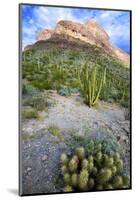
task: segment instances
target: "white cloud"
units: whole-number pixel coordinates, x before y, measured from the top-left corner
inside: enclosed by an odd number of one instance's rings
[[[58,8],[48,7],[50,8],[42,7],[36,7],[33,9],[33,13],[32,17],[34,18],[31,18],[23,23],[23,33],[24,37],[23,42],[23,47],[24,47],[31,42],[35,42],[36,40],[37,33],[41,30],[45,28],[51,28],[53,29],[56,25],[57,22],[61,20],[68,20],[77,21],[79,22],[80,20],[73,15],[72,10],[67,8],[66,11],[66,13],[64,8]],[[31,38],[32,36],[32,40]]]
[[[129,42],[130,34],[130,27],[129,16],[127,12],[125,16],[125,13],[122,11],[102,11],[99,15],[94,18],[101,24],[101,25],[106,31],[110,37],[111,42],[115,44],[116,45],[121,45],[122,43],[128,45],[129,47],[130,40]]]

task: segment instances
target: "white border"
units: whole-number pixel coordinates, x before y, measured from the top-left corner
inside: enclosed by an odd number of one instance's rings
[[[59,0],[29,0],[23,1],[15,0],[11,1],[5,0],[1,1],[0,8],[0,71],[0,132],[0,190],[0,199],[18,199],[16,192],[18,188],[18,3],[31,3],[63,5],[80,6],[100,8],[130,9],[132,10],[132,18],[133,24],[132,28],[133,32],[132,44],[133,50],[132,54],[134,60],[135,48],[135,0],[129,0],[126,1],[122,0]],[[104,200],[108,199],[112,200],[121,198],[123,200],[134,199],[135,193],[135,164],[134,159],[135,151],[134,144],[135,138],[134,133],[135,115],[134,110],[135,94],[132,89],[133,104],[132,136],[133,146],[132,150],[133,158],[132,160],[133,164],[133,189],[128,191],[99,192],[95,193],[83,193],[63,195],[36,196],[26,197],[24,198],[35,199],[51,199],[55,198],[56,200],[69,199],[81,199],[85,198],[86,200],[90,198],[92,199],[95,198],[100,200]],[[135,74],[135,63],[133,63],[132,68],[132,76]],[[135,88],[135,80],[133,76],[132,79],[132,87]]]

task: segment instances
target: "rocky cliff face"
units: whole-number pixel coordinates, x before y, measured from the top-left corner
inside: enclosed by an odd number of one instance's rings
[[[53,30],[49,29],[45,29],[39,33],[37,37],[38,42],[40,40],[46,40],[50,38],[51,38],[52,34],[53,34]]]
[[[77,39],[81,40],[82,42],[92,44],[102,48],[109,54],[118,58],[127,64],[131,63],[130,62],[130,56],[126,53],[120,49],[111,44],[109,36],[106,32],[94,19],[90,20],[85,24],[77,23],[70,21],[66,20],[62,20],[58,22],[54,30],[46,29],[45,29],[38,34],[37,39],[39,41],[44,40],[44,41],[55,37],[55,35],[60,35],[70,36]]]

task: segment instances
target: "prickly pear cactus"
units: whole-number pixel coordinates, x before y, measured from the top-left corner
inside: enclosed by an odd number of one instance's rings
[[[63,178],[64,184],[64,192],[81,191],[91,191],[104,190],[108,190],[124,188],[129,188],[130,184],[130,176],[126,175],[124,175],[123,168],[124,163],[120,156],[120,154],[118,153],[109,154],[102,152],[101,144],[99,144],[100,148],[98,148],[92,153],[85,151],[84,147],[79,147],[76,149],[71,157],[69,157],[64,153],[63,152],[60,159],[61,167],[61,173]]]

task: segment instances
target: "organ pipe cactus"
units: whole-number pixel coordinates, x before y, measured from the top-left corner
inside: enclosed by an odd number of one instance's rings
[[[62,153],[60,161],[61,165],[61,172],[63,177],[64,185],[65,183],[64,192],[81,191],[102,190],[106,189],[111,190],[109,189],[129,188],[130,182],[130,177],[127,175],[123,174],[123,166],[124,164],[121,158],[119,153],[112,154],[108,154],[104,153],[100,150],[101,151],[94,151],[95,153],[86,152],[84,148],[85,147],[78,147],[71,156],[68,156],[64,153]]]
[[[97,75],[97,69],[96,65],[91,69],[88,68],[88,64],[86,64],[85,63],[84,68],[82,71],[81,82],[80,84],[81,88],[86,100],[86,104],[87,103],[89,107],[94,106],[97,102],[99,98],[101,91],[106,82],[106,68],[104,68],[103,72],[98,73],[101,75]]]

